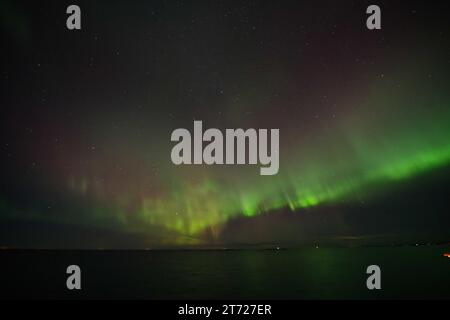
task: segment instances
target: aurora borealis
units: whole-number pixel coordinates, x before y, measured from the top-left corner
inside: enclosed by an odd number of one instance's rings
[[[138,1],[131,5],[123,2],[79,2],[83,15],[83,26],[80,32],[65,30],[65,4],[28,5],[7,1],[2,6],[2,16],[7,16],[2,26],[2,35],[7,41],[2,66],[2,108],[0,149],[2,185],[0,192],[0,223],[17,222],[21,225],[37,222],[96,230],[100,228],[124,234],[138,234],[149,240],[141,245],[206,245],[234,238],[226,224],[244,218],[251,220],[266,215],[305,215],[312,208],[375,204],[384,210],[380,197],[430,174],[446,173],[450,163],[450,30],[443,10],[430,10],[424,1],[413,2],[410,7],[389,3],[383,5],[383,29],[375,32],[365,29],[365,1],[346,1],[337,9],[332,1],[323,1],[315,8],[302,1],[240,1],[233,3],[226,1]],[[171,133],[175,128],[191,128],[194,120],[202,120],[205,127],[224,128],[280,128],[280,170],[276,176],[260,176],[254,166],[176,166],[170,161]],[[23,241],[14,235],[1,239],[4,246],[17,246]],[[339,235],[360,234],[359,229],[339,231]],[[38,235],[27,242],[40,246]],[[267,240],[277,244],[277,237],[267,236]],[[436,225],[448,223],[439,216]],[[430,191],[423,190],[425,202]]]

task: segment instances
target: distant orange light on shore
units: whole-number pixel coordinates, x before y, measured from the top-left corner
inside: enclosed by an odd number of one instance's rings
[[[450,253],[444,253],[443,256],[450,258]]]

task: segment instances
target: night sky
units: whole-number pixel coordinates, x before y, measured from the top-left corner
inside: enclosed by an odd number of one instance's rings
[[[311,243],[450,241],[448,191],[450,184],[450,25],[444,1],[375,1],[382,8],[382,30],[370,31],[366,28],[366,7],[373,2],[357,1],[166,1],[75,1],[82,9],[82,30],[70,32],[66,27],[68,1],[1,1],[1,36],[2,34],[0,145],[0,246],[35,248],[148,248],[197,245],[202,246],[255,244],[262,245],[295,245]],[[276,176],[259,176],[259,166],[175,166],[170,159],[172,131],[180,127],[193,131],[193,120],[202,120],[204,128],[280,128],[280,170]]]

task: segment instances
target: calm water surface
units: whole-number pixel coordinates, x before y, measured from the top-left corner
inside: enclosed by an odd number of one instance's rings
[[[321,248],[281,250],[176,251],[5,251],[0,253],[0,286],[2,298],[123,298],[146,299],[347,299],[450,298],[450,259],[443,256],[444,252],[450,252],[449,246],[406,246],[402,247],[339,248]],[[66,267],[71,264],[80,265],[82,272],[82,291],[70,292],[65,289]],[[366,267],[372,264],[380,265],[382,273],[382,290],[370,291],[366,289]]]

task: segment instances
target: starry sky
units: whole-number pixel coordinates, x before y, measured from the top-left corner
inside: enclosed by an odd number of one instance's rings
[[[145,248],[229,245],[296,245],[308,243],[364,243],[402,241],[441,241],[450,239],[447,193],[450,179],[450,30],[444,1],[378,2],[382,10],[382,30],[369,31],[366,27],[368,1],[254,1],[76,1],[82,11],[82,31],[69,31],[66,27],[66,1],[1,1],[2,58],[1,62],[0,175],[0,243],[1,247],[54,248]],[[259,166],[173,166],[170,157],[172,131],[178,128],[193,130],[193,120],[202,120],[204,128],[280,128],[280,170],[276,176],[259,176]]]

